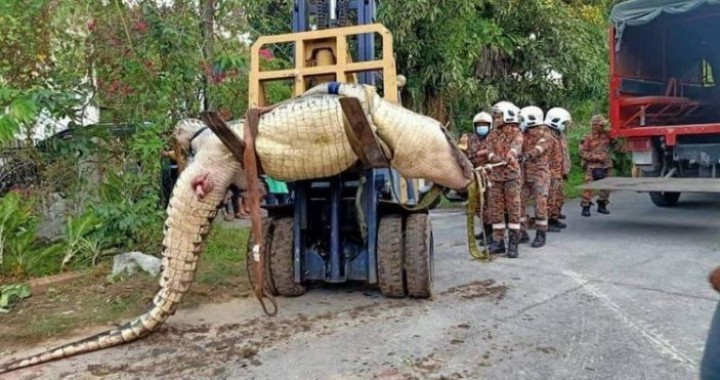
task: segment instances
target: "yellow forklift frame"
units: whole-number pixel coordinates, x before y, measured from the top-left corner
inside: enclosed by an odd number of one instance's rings
[[[265,94],[265,83],[275,81],[293,80],[293,96],[299,96],[308,90],[309,80],[316,80],[312,85],[333,81],[348,83],[357,83],[356,74],[364,72],[377,71],[381,72],[385,100],[399,104],[398,91],[387,91],[398,87],[392,35],[388,29],[381,24],[373,24],[259,37],[251,48],[251,66],[249,80],[249,108],[268,106]],[[348,47],[348,37],[374,33],[382,38],[382,58],[376,60],[361,62],[353,62]],[[288,44],[293,44],[295,55],[294,68],[277,70],[260,70],[260,50],[271,44]],[[400,186],[400,203],[407,203],[407,179],[401,177]],[[414,199],[419,202],[420,181],[414,180]]]

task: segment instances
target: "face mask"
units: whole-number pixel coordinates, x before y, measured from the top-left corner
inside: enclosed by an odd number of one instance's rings
[[[475,129],[475,133],[480,136],[486,136],[489,132],[489,126],[476,126]]]

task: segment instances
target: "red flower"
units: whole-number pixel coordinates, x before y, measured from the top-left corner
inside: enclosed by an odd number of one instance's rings
[[[134,28],[136,30],[142,33],[146,33],[149,29],[148,25],[144,22],[143,21],[139,21],[135,23]]]
[[[223,82],[226,78],[226,76],[227,75],[223,74],[212,75],[212,82],[215,84],[219,84]]]
[[[274,54],[268,49],[261,49],[259,52],[259,56],[264,59],[268,60],[272,60],[274,58]]]

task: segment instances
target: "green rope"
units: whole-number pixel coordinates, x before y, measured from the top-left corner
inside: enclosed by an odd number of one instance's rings
[[[489,253],[487,246],[487,237],[483,232],[483,249],[481,251],[475,238],[475,217],[477,210],[483,210],[484,204],[484,194],[487,188],[487,181],[485,169],[474,170],[474,179],[470,184],[468,188],[468,198],[466,215],[467,219],[467,229],[468,247],[470,255],[475,259],[483,261],[491,261],[492,257]],[[484,226],[484,223],[481,211],[480,216],[481,226]]]
[[[476,211],[483,209],[485,200],[484,195],[490,185],[489,180],[487,176],[489,171],[496,167],[506,165],[505,161],[489,164],[478,167],[473,170],[473,180],[468,187],[467,218],[467,230],[468,246],[470,254],[474,259],[485,261],[490,261],[493,259],[489,252],[487,245],[487,234],[483,232],[483,251],[481,252],[475,239],[475,217]],[[479,220],[484,227],[483,213],[481,210]]]
[[[395,182],[394,177],[392,172],[389,173],[391,191],[398,205],[399,205],[404,209],[408,211],[413,212],[423,210],[428,208],[438,197],[442,195],[444,188],[434,183],[432,187],[423,198],[419,201],[417,205],[411,207],[401,203],[399,197],[395,188]]]
[[[355,200],[355,204],[357,216],[357,221],[359,226],[362,239],[365,242],[367,238],[367,227],[366,218],[363,210],[362,203],[362,198],[364,186],[366,182],[366,178],[363,174],[359,178],[359,182]]]

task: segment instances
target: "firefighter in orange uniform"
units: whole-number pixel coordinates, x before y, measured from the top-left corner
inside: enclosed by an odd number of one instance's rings
[[[473,119],[473,130],[474,132],[468,140],[468,146],[467,153],[470,160],[474,167],[478,167],[488,164],[487,138],[492,124],[492,116],[486,112],[479,112]],[[488,211],[488,192],[486,191],[483,196],[484,196],[483,208],[476,211],[477,215],[483,221],[483,230],[480,234],[476,235],[476,239],[483,239],[483,235],[490,243],[492,238],[492,226],[490,222],[490,217]]]
[[[580,145],[580,155],[584,163],[585,175],[585,183],[603,179],[612,175],[612,163],[611,150],[616,142],[610,136],[605,127],[607,123],[604,117],[600,115],[594,115],[591,120],[591,132],[585,136]],[[593,190],[588,189],[583,191],[581,204],[582,208],[582,216],[588,217],[591,215],[590,208],[592,204]],[[597,212],[601,214],[609,214],[607,207],[609,203],[609,190],[600,190],[597,202]]]
[[[531,246],[537,248],[544,246],[546,241],[546,234],[548,226],[548,209],[547,204],[550,188],[551,175],[550,170],[549,153],[554,141],[550,130],[544,123],[542,110],[535,106],[524,107],[520,112],[521,125],[524,132],[523,141],[523,152],[521,156],[524,178],[522,190],[522,216],[521,220],[522,230],[521,242],[530,241],[527,232],[529,218],[526,211],[528,198],[532,198],[535,203],[535,220],[536,236]]]
[[[549,126],[555,140],[550,155],[551,177],[551,184],[550,197],[548,203],[549,224],[548,231],[553,232],[559,232],[568,226],[564,223],[559,221],[565,217],[561,214],[564,203],[564,186],[570,171],[571,163],[566,135],[568,124],[572,121],[570,113],[565,109],[556,107],[548,110],[545,119],[545,124]]]
[[[506,223],[504,215],[507,211],[508,218],[507,225],[509,231],[507,257],[514,258],[519,256],[518,247],[520,236],[521,196],[522,177],[520,164],[518,158],[522,152],[523,138],[519,125],[519,108],[510,102],[502,101],[492,107],[493,128],[487,138],[488,160],[492,163],[498,163],[505,162],[505,165],[494,168],[489,175],[490,184],[489,193],[489,212],[493,229],[493,240],[489,247],[490,253],[495,254],[505,253],[505,233]]]

